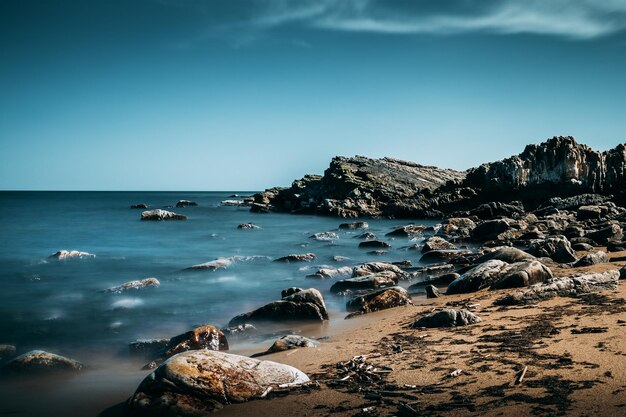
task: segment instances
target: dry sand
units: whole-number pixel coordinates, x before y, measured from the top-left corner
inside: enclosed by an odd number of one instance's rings
[[[626,285],[621,285],[619,289],[577,298],[555,298],[533,306],[501,307],[493,305],[494,300],[512,290],[484,291],[471,294],[416,300],[416,305],[396,308],[355,318],[352,326],[335,333],[316,348],[305,348],[268,355],[263,358],[292,365],[306,372],[319,385],[279,395],[270,393],[266,399],[228,406],[213,415],[217,417],[236,416],[375,416],[379,415],[506,416],[538,415],[611,416],[626,415]],[[468,306],[483,319],[482,323],[461,328],[420,330],[407,327],[417,318],[434,310]],[[345,381],[337,381],[348,374],[338,374],[336,363],[350,360],[357,355],[372,355],[365,360],[376,368],[389,367],[393,370],[380,381],[358,382],[355,375]],[[618,268],[626,263],[626,252],[610,254],[612,263],[577,269],[553,269],[556,276],[565,276],[582,271],[601,271]],[[515,383],[521,372],[528,367],[522,383]],[[461,375],[450,376],[458,368]],[[402,410],[401,402],[410,406]]]

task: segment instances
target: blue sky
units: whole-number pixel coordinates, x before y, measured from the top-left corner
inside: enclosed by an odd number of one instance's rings
[[[392,0],[296,1],[264,0],[154,0],[58,1],[6,0],[0,6],[0,189],[105,190],[252,190],[289,183],[306,173],[323,173],[333,155],[390,156],[431,165],[462,169],[521,152],[526,143],[537,143],[555,135],[571,135],[601,151],[626,141],[626,0],[549,0],[451,0],[429,1]]]

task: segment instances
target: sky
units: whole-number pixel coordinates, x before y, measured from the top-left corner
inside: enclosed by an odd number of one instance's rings
[[[258,190],[277,185],[285,186],[308,173],[323,173],[334,155],[388,156],[425,164],[462,170],[521,152],[526,144],[539,143],[555,135],[572,135],[595,149],[606,150],[626,141],[626,0],[442,0],[432,1],[410,0],[89,0],[0,0],[0,190]]]

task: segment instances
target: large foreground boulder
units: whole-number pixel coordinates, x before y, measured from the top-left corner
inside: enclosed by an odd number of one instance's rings
[[[480,318],[470,311],[463,309],[447,309],[442,311],[437,312],[421,317],[412,324],[412,327],[417,328],[423,327],[428,328],[449,327],[464,326],[478,323],[482,321]]]
[[[532,286],[527,289],[517,291],[509,295],[496,300],[496,304],[501,305],[507,305],[530,304],[543,300],[558,296],[563,297],[576,297],[581,295],[598,291],[611,290],[617,288],[620,273],[617,269],[601,273],[591,274],[573,277],[557,278],[551,280],[543,284],[537,284]]]
[[[553,278],[552,270],[540,262],[536,261],[526,261],[511,264],[502,269],[499,277],[495,280],[491,286],[491,289],[500,289],[520,287],[526,287],[535,284],[545,282]]]
[[[299,291],[283,298],[280,300],[272,302],[253,311],[235,316],[229,323],[229,327],[241,325],[240,324],[279,321],[277,322],[290,321],[308,321],[321,322],[328,319],[328,313],[321,293],[317,289],[310,288],[310,289]]]
[[[153,210],[143,211],[141,215],[141,220],[155,221],[172,220],[187,220],[187,216],[179,214],[169,211],[161,209],[157,209]]]
[[[395,286],[393,287],[380,289],[354,298],[348,301],[346,305],[348,311],[362,314],[381,310],[401,306],[412,305],[411,298],[406,290],[401,287]]]
[[[41,350],[33,350],[17,357],[8,362],[0,368],[2,374],[17,374],[25,376],[58,373],[78,372],[84,369],[84,365],[75,360]]]
[[[502,271],[508,264],[499,260],[490,260],[471,269],[452,282],[448,287],[446,293],[449,294],[458,294],[474,292],[490,287],[494,281],[500,277]]]
[[[309,379],[306,374],[293,367],[269,361],[263,361],[242,356],[207,350],[184,352],[171,358],[145,378],[127,404],[129,411],[139,416],[186,417],[199,417],[233,403],[239,403],[259,398],[270,388],[275,388],[283,384],[292,385],[307,383]]]

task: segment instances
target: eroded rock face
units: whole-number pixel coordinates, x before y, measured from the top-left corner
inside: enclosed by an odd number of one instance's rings
[[[50,258],[55,258],[60,260],[69,259],[93,258],[97,256],[91,253],[74,250],[61,250],[51,255],[50,254]]]
[[[458,294],[474,292],[490,287],[501,275],[501,273],[508,265],[508,264],[499,260],[489,260],[471,269],[452,282],[448,287],[446,293],[449,294]]]
[[[1,367],[2,373],[9,374],[34,375],[63,372],[77,372],[84,369],[84,365],[75,360],[51,353],[39,350],[33,350],[17,357],[8,362]]]
[[[157,221],[170,220],[187,220],[187,216],[179,214],[169,211],[161,209],[157,209],[153,210],[143,211],[141,215],[141,220]]]
[[[544,239],[533,241],[528,247],[527,252],[538,257],[548,257],[557,262],[562,263],[568,263],[577,261],[576,255],[568,239],[563,236],[552,236]]]
[[[540,262],[536,261],[526,261],[511,264],[502,269],[498,277],[491,286],[491,289],[500,289],[520,287],[526,287],[535,284],[545,282],[553,278],[552,270]]]
[[[370,290],[393,286],[398,283],[398,279],[397,274],[391,271],[383,271],[374,274],[341,280],[333,284],[329,290],[333,293],[343,292],[348,290],[352,291],[359,290]]]
[[[282,384],[300,384],[308,382],[309,378],[304,373],[293,367],[269,361],[261,361],[256,359],[214,351],[203,350],[185,352],[171,358],[145,378],[127,404],[130,412],[141,415],[160,416],[199,417],[233,403],[239,403],[258,398],[270,387],[276,387]]]
[[[423,327],[428,328],[451,327],[464,326],[478,323],[482,321],[480,318],[470,311],[463,309],[447,309],[445,310],[433,313],[420,318],[413,323],[412,327],[417,328]]]
[[[612,290],[617,288],[620,273],[617,269],[602,273],[590,274],[573,277],[555,278],[543,284],[537,284],[532,286],[527,289],[517,291],[509,295],[496,300],[496,304],[501,305],[507,305],[530,304],[543,300],[558,296],[563,297],[574,297],[593,292],[607,290]]]
[[[396,287],[385,288],[378,290],[353,298],[346,303],[347,310],[351,312],[356,312],[362,314],[400,306],[412,305],[411,299],[407,291],[403,287],[394,286]]]
[[[125,283],[118,286],[112,287],[104,291],[107,292],[121,293],[125,291],[141,289],[151,287],[158,287],[160,284],[159,279],[152,277],[147,278],[140,280],[136,280]]]

